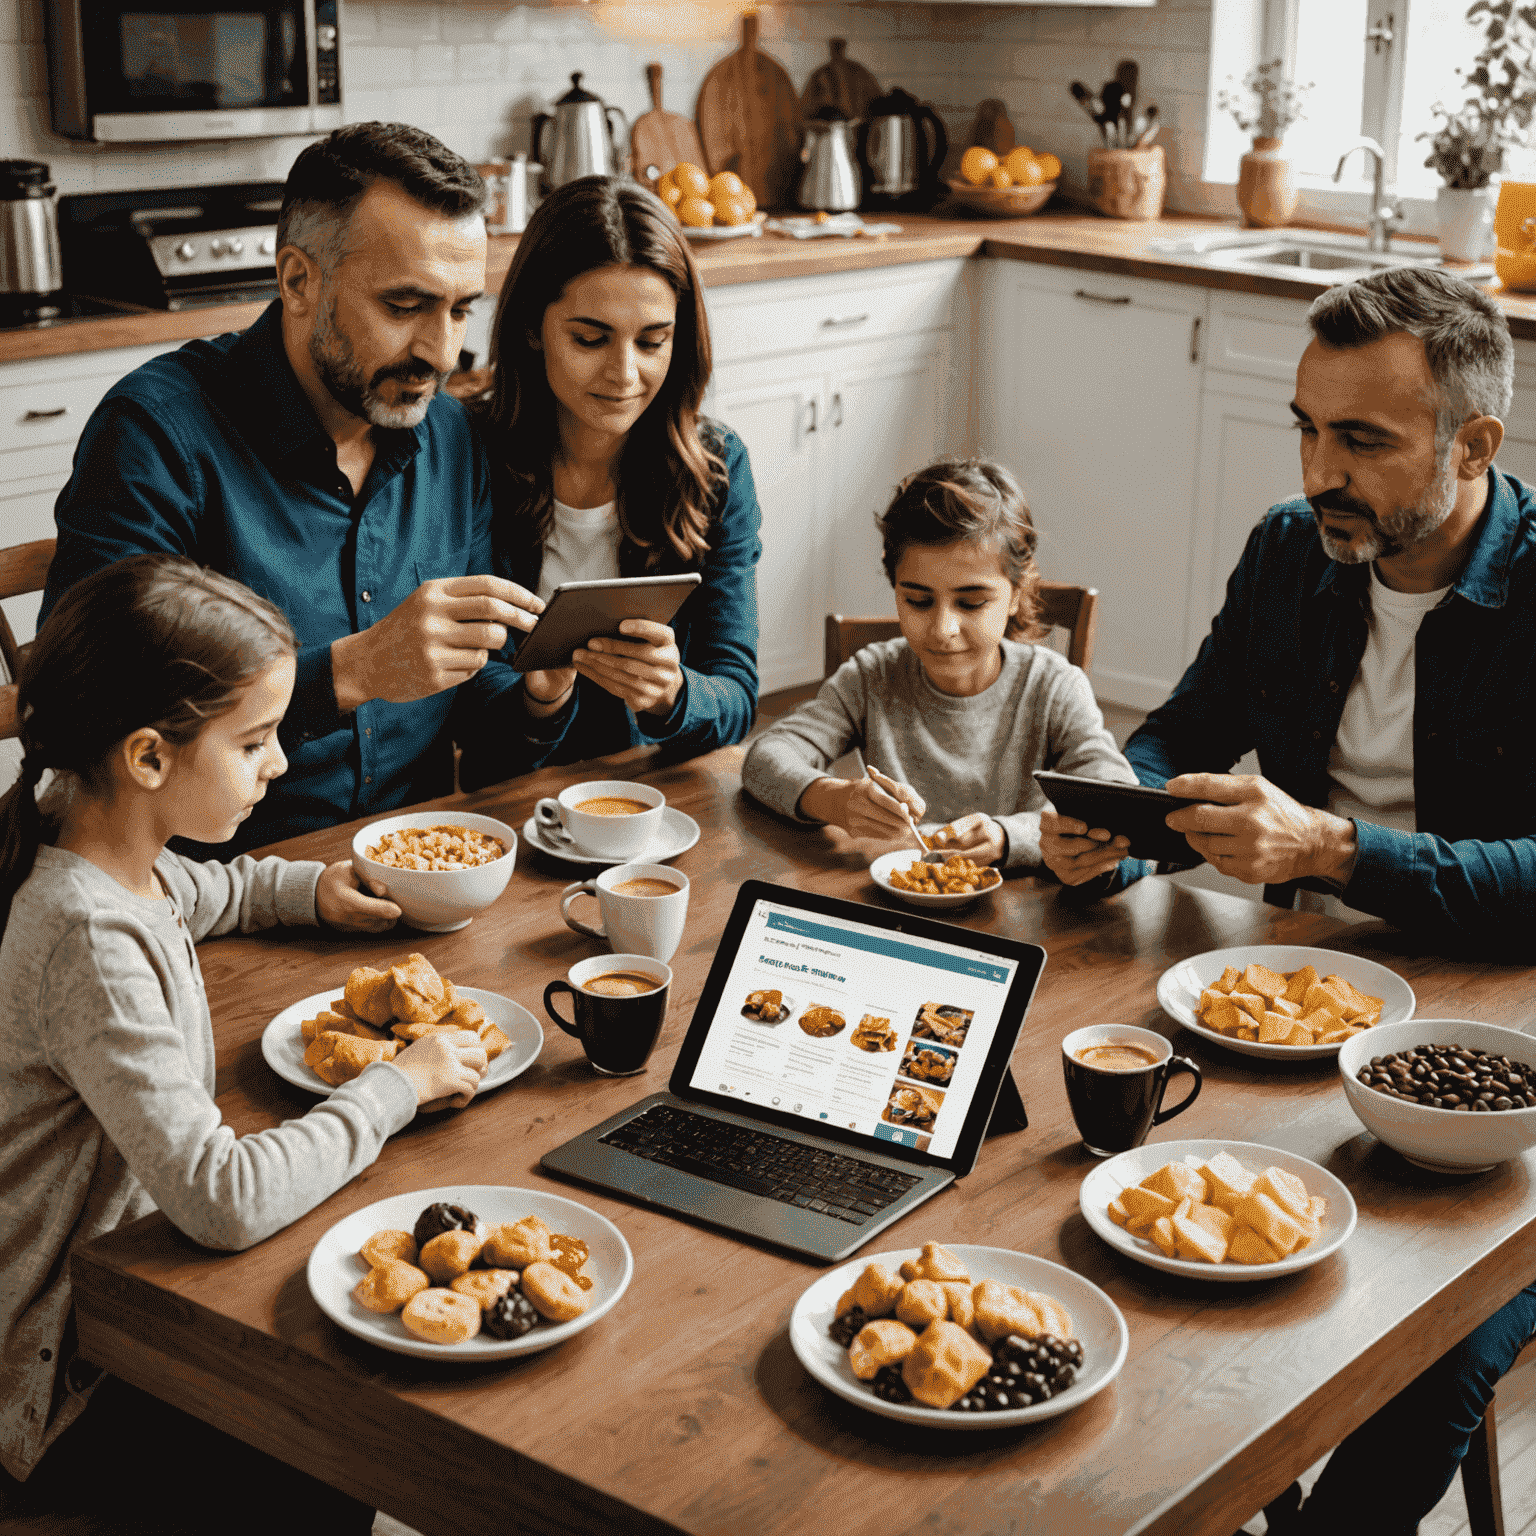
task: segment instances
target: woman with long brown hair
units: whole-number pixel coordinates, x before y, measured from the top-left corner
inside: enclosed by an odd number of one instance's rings
[[[669,625],[625,620],[620,639],[596,638],[574,653],[572,668],[526,675],[521,682],[528,734],[545,761],[572,761],[648,742],[703,751],[740,740],[751,725],[757,697],[755,565],[760,517],[746,450],[734,433],[699,412],[711,369],[710,341],[699,274],[676,220],[653,194],[618,178],[593,176],[565,185],[544,201],[524,232],[500,296],[492,338],[493,388],[479,410],[495,491],[496,572],[547,598],[561,581],[697,571],[703,579]],[[506,765],[466,752],[460,780],[471,788],[505,776]]]

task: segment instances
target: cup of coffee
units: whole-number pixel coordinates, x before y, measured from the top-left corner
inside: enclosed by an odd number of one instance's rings
[[[543,996],[547,1015],[564,1031],[580,1040],[592,1068],[605,1075],[633,1075],[643,1070],[655,1045],[666,1016],[672,971],[664,962],[638,953],[619,953],[581,961],[567,972],[567,979],[548,983]],[[575,1023],[569,1022],[556,1011],[553,999],[560,993],[570,993]]]
[[[570,884],[561,895],[561,917],[575,931],[606,941],[616,951],[644,954],[668,962],[681,942],[689,899],[688,877],[664,865],[634,863],[614,866],[592,880]],[[571,915],[571,906],[584,894],[597,898],[602,925],[595,927]]]
[[[1182,1112],[1194,1102],[1202,1087],[1201,1071],[1191,1059],[1174,1055],[1170,1041],[1153,1031],[1131,1026],[1098,1024],[1071,1032],[1062,1042],[1063,1069],[1070,1109],[1085,1146],[1096,1156],[1112,1155],[1140,1146],[1151,1129]],[[1169,1109],[1161,1108],[1169,1080],[1180,1073],[1192,1075],[1195,1085],[1185,1098]]]
[[[662,792],[646,784],[621,780],[584,782],[567,787],[556,797],[539,800],[535,808],[535,821],[555,844],[572,844],[577,852],[590,857],[625,861],[639,855],[659,834],[666,799]]]

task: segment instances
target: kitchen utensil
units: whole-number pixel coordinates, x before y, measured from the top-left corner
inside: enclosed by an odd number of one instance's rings
[[[830,61],[813,71],[801,96],[802,114],[807,119],[815,116],[819,108],[830,105],[835,107],[849,119],[858,122],[872,116],[869,105],[882,95],[879,82],[865,66],[846,57],[847,39],[834,38],[829,41]]]
[[[1120,141],[1121,147],[1130,147],[1132,140],[1130,133],[1130,124],[1133,116],[1139,85],[1139,67],[1134,60],[1124,60],[1117,66],[1116,80],[1122,90]]]
[[[797,193],[797,200],[801,208],[835,213],[849,211],[857,207],[861,190],[861,181],[855,155],[854,125],[833,106],[827,105],[818,109],[818,116],[807,119],[804,125],[805,141],[799,155],[805,167]]]
[[[635,119],[630,136],[630,156],[632,175],[642,186],[653,187],[659,177],[684,162],[703,167],[706,158],[694,122],[683,115],[663,109],[663,66],[653,61],[645,66],[652,108]]]
[[[1082,81],[1073,81],[1069,87],[1069,92],[1089,118],[1098,126],[1103,107],[1102,103]]]
[[[1132,147],[1139,149],[1150,146],[1157,135],[1161,125],[1158,109],[1154,103],[1146,108],[1144,115],[1144,126],[1137,136]]]
[[[759,18],[754,11],[742,16],[742,47],[713,66],[701,86],[695,115],[710,175],[730,169],[742,177],[764,209],[790,206],[800,174],[801,107],[791,79],[780,63],[758,50]]]
[[[0,161],[0,293],[36,295],[52,293],[63,286],[55,197],[57,188],[49,179],[49,165],[38,162],[9,159]]]
[[[1107,147],[1124,147],[1121,143],[1119,133],[1119,119],[1124,96],[1121,88],[1116,81],[1110,81],[1105,84],[1102,95],[1103,109],[1098,119]]]
[[[989,149],[1002,158],[1015,147],[1017,142],[1014,128],[1008,115],[1006,105],[1000,98],[987,98],[980,103],[967,141],[969,145],[976,145]]]
[[[904,90],[896,87],[887,95],[874,99],[868,106],[868,120],[862,132],[859,155],[866,172],[866,204],[888,207],[893,200],[910,198],[924,205],[932,201],[938,191],[938,176],[948,151],[947,133],[937,113]]]
[[[628,123],[619,108],[606,106],[599,97],[581,87],[582,71],[571,73],[572,88],[556,102],[554,114],[538,113],[532,120],[534,158],[548,167],[546,181],[550,191],[589,174],[611,174],[618,163],[617,141],[611,118],[618,116],[621,137]],[[553,123],[553,138],[549,154],[544,153],[544,130]]]
[[[913,820],[909,807],[894,794],[898,783],[871,765],[866,764],[865,772],[867,777],[881,789],[897,798],[909,832],[925,856],[925,862],[943,863],[944,854],[936,854]]]

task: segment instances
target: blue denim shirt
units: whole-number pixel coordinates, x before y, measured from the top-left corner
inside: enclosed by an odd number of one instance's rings
[[[149,550],[180,553],[245,583],[285,612],[300,639],[295,692],[279,736],[290,765],[219,856],[452,791],[452,741],[474,742],[503,778],[535,765],[513,674],[497,659],[467,684],[406,705],[371,701],[348,715],[338,712],[331,674],[331,642],[379,622],[425,580],[491,571],[491,504],[486,458],[459,402],[439,395],[416,429],[374,430],[375,460],[356,497],[336,461],[335,448],[298,383],[282,345],[280,304],[275,302],[248,331],[193,342],[134,371],[112,388],[85,426],[71,476],[55,507],[59,549],[50,570],[42,616],[75,581],[120,558]]]
[[[1522,482],[1490,469],[1488,501],[1462,572],[1443,600],[1422,621],[1417,637],[1413,735],[1416,832],[1409,833],[1355,820],[1359,856],[1341,899],[1433,945],[1476,943],[1511,959],[1536,953],[1536,758],[1531,746],[1536,707],[1536,500]],[[1158,785],[1184,771],[1226,772],[1248,750],[1256,748],[1264,776],[1306,805],[1327,807],[1329,754],[1367,638],[1368,567],[1336,564],[1323,551],[1309,504],[1300,498],[1274,508],[1252,532],[1207,639],[1173,693],[1126,745],[1126,756],[1144,783]],[[1290,906],[1300,882],[1265,889],[1266,900]]]

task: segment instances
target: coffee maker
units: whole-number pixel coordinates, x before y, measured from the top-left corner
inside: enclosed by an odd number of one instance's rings
[[[33,300],[55,292],[64,285],[56,213],[56,186],[50,182],[48,164],[8,158],[0,161],[0,296]]]

